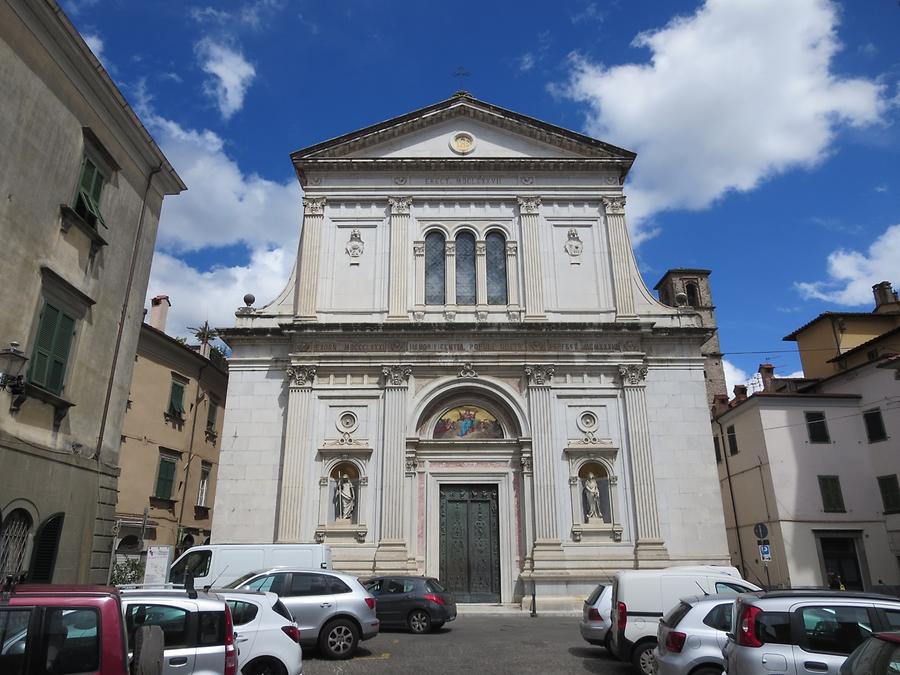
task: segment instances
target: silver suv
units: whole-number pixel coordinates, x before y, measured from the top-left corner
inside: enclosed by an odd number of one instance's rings
[[[159,626],[163,632],[164,647],[162,675],[236,675],[238,654],[234,640],[234,629],[230,612],[223,598],[216,594],[202,591],[192,592],[182,589],[122,589],[120,594],[130,654],[133,650],[135,632],[142,626]]]
[[[590,644],[605,647],[610,652],[611,628],[611,614],[612,584],[599,584],[583,604],[582,620],[580,624],[581,636]]]
[[[680,675],[687,673],[694,675],[721,675],[723,668],[722,650],[727,640],[727,632],[731,629],[733,608],[735,600],[735,594],[722,594],[684,598],[664,615],[659,624],[657,638],[658,642],[655,653],[657,675]]]
[[[275,592],[288,608],[299,626],[301,647],[317,647],[326,658],[345,659],[352,655],[360,640],[367,640],[378,634],[380,624],[375,612],[376,600],[360,583],[356,576],[324,570],[305,570],[282,567],[275,567],[248,573],[229,584],[228,588]]]
[[[736,602],[731,632],[724,650],[725,664],[728,675],[753,675],[764,672],[793,673],[837,673],[850,653],[875,632],[900,629],[900,600],[884,595],[823,590],[803,591],[793,590],[740,595]]]

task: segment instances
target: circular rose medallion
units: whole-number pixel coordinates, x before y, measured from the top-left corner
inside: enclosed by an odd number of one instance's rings
[[[475,140],[473,136],[466,132],[459,132],[452,137],[449,144],[452,151],[457,154],[464,155],[471,153],[475,147]]]

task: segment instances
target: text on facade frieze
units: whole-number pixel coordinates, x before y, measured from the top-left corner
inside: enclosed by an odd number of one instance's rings
[[[625,341],[579,341],[527,340],[503,341],[382,341],[360,342],[316,341],[298,344],[298,351],[326,353],[343,352],[361,352],[396,353],[400,352],[421,353],[523,352],[530,351],[563,352],[633,352],[640,351],[640,343]]]

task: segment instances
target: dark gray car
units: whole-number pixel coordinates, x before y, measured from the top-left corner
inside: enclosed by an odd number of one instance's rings
[[[456,604],[452,594],[445,590],[437,579],[411,576],[390,576],[373,578],[365,582],[365,586],[377,599],[376,612],[383,625],[404,626],[414,633],[426,633],[432,630],[437,630],[447,622],[455,620],[457,613]]]

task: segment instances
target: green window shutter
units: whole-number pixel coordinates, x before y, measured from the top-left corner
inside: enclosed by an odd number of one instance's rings
[[[90,194],[92,191],[97,171],[96,167],[89,158],[85,157],[83,161],[81,174],[79,184],[80,189]]]
[[[169,414],[173,415],[182,416],[184,413],[183,398],[184,400],[184,390],[185,388],[183,383],[173,380],[171,384],[169,407]]]
[[[162,499],[171,499],[176,467],[176,462],[172,459],[164,457],[160,459],[155,493],[155,497]]]
[[[207,429],[214,429],[216,424],[218,404],[214,400],[210,399],[208,404],[207,425]]]
[[[74,332],[75,320],[65,314],[60,312],[55,334],[53,348],[50,359],[46,383],[46,389],[58,394],[62,391],[68,358]]]
[[[820,476],[818,477],[824,512],[845,512],[845,508],[839,478],[838,476]]]
[[[898,478],[896,474],[881,476],[877,478],[885,512],[887,514],[900,512],[900,483],[898,483]]]
[[[85,157],[83,161],[74,210],[91,225],[95,226],[98,221],[106,227],[106,224],[99,210],[99,202],[104,180],[103,175],[96,166],[89,158]]]
[[[28,379],[32,383],[42,387],[46,387],[48,369],[52,356],[54,336],[61,311],[46,302],[41,313],[30,366]]]

